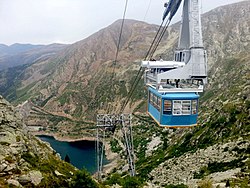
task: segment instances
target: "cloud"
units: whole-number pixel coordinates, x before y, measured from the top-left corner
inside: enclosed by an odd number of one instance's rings
[[[0,0],[0,43],[10,44],[17,43],[21,43],[46,44],[60,41],[64,43],[72,43],[83,39],[118,19],[122,19],[125,1],[119,0],[108,0],[104,1],[96,0]],[[160,24],[164,9],[163,5],[166,0],[129,0],[126,18],[145,21],[149,23]],[[218,1],[214,0],[203,0],[203,12],[220,5],[238,1],[240,0],[222,0]],[[175,21],[180,20],[180,16],[175,19]],[[149,2],[151,7],[148,8]]]

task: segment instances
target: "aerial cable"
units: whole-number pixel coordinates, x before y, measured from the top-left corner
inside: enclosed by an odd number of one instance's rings
[[[116,64],[118,56],[120,46],[121,40],[123,29],[124,24],[125,20],[126,12],[127,10],[128,0],[126,0],[124,11],[123,15],[122,22],[120,30],[119,38],[117,46],[117,51],[116,52],[115,59],[114,63]]]
[[[179,8],[182,1],[183,0],[179,0],[175,2],[172,0],[171,0],[167,6],[163,16],[163,22],[169,13],[169,17],[166,23],[165,24],[164,28],[161,33],[160,37],[159,37],[157,42],[152,52],[151,53],[150,58],[152,58],[152,57],[160,43],[170,23],[173,17],[176,13]]]
[[[126,1],[123,14],[122,22],[121,26],[118,40],[117,45],[116,53],[115,55],[115,59],[113,63],[112,64],[113,69],[112,72],[111,78],[110,81],[111,79],[110,90],[112,95],[113,91],[114,84],[115,70],[115,65],[116,67],[119,52],[120,46],[122,35],[125,19],[128,3],[128,0],[126,0]],[[108,106],[107,112],[110,113],[110,106]],[[114,100],[110,101],[113,102],[113,101]]]
[[[124,110],[130,99],[131,98],[133,93],[136,88],[136,87],[138,84],[142,75],[143,75],[145,68],[140,67],[140,68],[137,73],[136,77],[133,82],[129,92],[126,99],[122,105],[121,110],[120,108],[120,112],[121,114]],[[161,24],[149,48],[144,58],[144,60],[147,60],[149,55],[151,51],[153,46],[154,46],[155,42],[156,41],[159,34],[162,28],[162,26],[165,20],[163,19]]]
[[[152,51],[151,52],[150,57],[149,55],[149,59],[152,59],[153,56],[161,41],[164,35],[165,34],[168,27],[170,23],[170,20],[168,20],[165,24],[164,28],[161,33]]]
[[[150,8],[151,2],[153,0],[150,0],[145,14],[143,20],[144,22],[145,20],[147,15]]]
[[[130,100],[130,99],[136,88],[136,87],[138,84],[140,80],[140,79],[142,76],[144,72],[145,68],[139,68],[141,69],[137,72],[139,73],[137,78],[134,83],[135,83],[134,86],[135,87],[132,87],[129,93],[127,98],[123,104],[120,110],[120,114],[121,113],[125,110],[125,108]]]
[[[140,67],[140,68],[137,72],[136,78],[135,78],[133,83],[132,84],[131,88],[128,94],[127,100],[123,103],[121,109],[120,108],[120,113],[122,113],[124,109],[127,104],[127,102],[130,98],[130,95],[132,95],[134,89],[132,88],[136,87],[137,84],[134,83],[136,83],[139,76],[142,70],[142,67]],[[145,60],[146,60],[148,56],[153,44],[157,37],[162,26],[163,22],[162,22],[152,43],[151,44],[151,45],[144,59]],[[152,0],[150,0],[143,20],[145,21],[146,16],[149,10],[151,3]]]
[[[162,31],[161,32],[160,31],[165,20],[165,18],[164,18],[157,32],[157,33],[154,38],[148,51],[147,52],[146,56],[145,56],[144,60],[147,60],[149,56],[149,61],[153,56],[153,55],[155,52],[167,29],[171,21],[171,19],[168,19]],[[140,79],[144,72],[145,68],[140,67],[139,72],[138,70],[137,75],[134,81],[126,99],[123,104],[120,110],[120,113],[122,113],[125,109],[136,88],[140,80]],[[153,51],[151,51],[153,46],[154,46]],[[155,43],[156,39],[157,39],[156,45]],[[160,32],[160,34],[159,38],[158,36],[159,34]],[[150,57],[149,55],[150,53]],[[158,37],[158,39],[157,38]]]
[[[144,59],[145,60],[147,60],[148,56],[150,61],[150,59],[151,59],[154,53],[160,42],[160,41],[164,35],[171,21],[171,19],[168,19],[164,26],[163,30],[162,27],[162,26],[164,22],[166,17],[164,17],[160,26],[157,32],[157,33],[154,38],[152,43],[151,44],[151,45]],[[153,51],[151,51],[153,46],[154,46]],[[155,44],[155,42],[157,38],[157,42]],[[160,36],[158,36],[159,34],[160,32]],[[162,28],[162,32],[161,30]]]
[[[140,81],[141,76],[142,76],[141,71],[142,73],[144,72],[144,68],[140,67],[140,68],[137,73],[136,78],[135,78],[133,83],[132,84],[131,88],[125,101],[122,105],[121,110],[120,108],[120,113],[122,113],[123,112],[133,93],[136,87],[139,82],[139,81],[137,81],[139,77],[139,79]],[[164,20],[163,20],[153,40],[149,48],[149,49],[146,54],[144,60],[146,60],[152,48],[155,41],[156,40],[159,33],[164,22]]]
[[[154,45],[155,41],[156,40],[161,29],[164,22],[165,18],[163,18],[162,22],[159,28],[158,29],[158,30],[149,48],[144,58],[144,60],[147,60],[148,56],[149,55],[151,50]],[[141,69],[140,69],[137,74],[136,79],[137,77],[138,76]],[[136,80],[135,82],[136,78],[134,81],[135,84]],[[134,85],[133,83],[132,86]]]
[[[163,20],[154,38],[149,48],[149,49],[146,54],[144,60],[148,60],[147,59],[150,53],[153,46],[154,46],[155,40],[156,40],[161,29],[164,22],[164,20]]]
[[[176,13],[179,7],[182,0],[178,0],[175,5],[174,3],[174,0],[171,0],[166,8],[166,10],[163,17],[162,22],[152,43],[144,59],[146,61],[149,56],[149,60],[152,59],[152,58],[162,39],[173,17]],[[145,69],[141,67],[137,73],[137,75],[132,85],[131,89],[128,94],[127,98],[123,104],[121,108],[120,112],[123,112],[131,97],[136,88]],[[160,31],[165,20],[168,15],[169,13],[169,17],[165,24],[165,25],[162,31],[161,30],[161,34]],[[155,44],[155,41],[157,38],[157,42]],[[171,6],[176,5],[174,7],[174,8]],[[158,36],[159,34],[160,32],[160,34],[159,38]],[[153,51],[152,49],[153,46]]]
[[[201,14],[203,14],[203,5],[201,0],[200,2],[200,6],[199,4]]]

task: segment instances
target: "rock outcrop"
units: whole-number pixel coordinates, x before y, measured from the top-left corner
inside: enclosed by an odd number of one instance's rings
[[[237,141],[224,143],[224,144],[219,143],[209,147],[205,149],[200,149],[194,153],[190,152],[186,153],[180,157],[174,158],[167,160],[162,163],[150,173],[151,178],[149,178],[154,180],[148,182],[149,185],[154,185],[154,187],[162,187],[168,184],[185,184],[191,187],[197,187],[199,181],[206,175],[205,172],[210,166],[215,165],[219,166],[221,164],[225,167],[228,165],[237,161],[238,164],[241,160],[243,161],[249,158],[249,154],[245,153],[241,157],[238,151],[247,151],[250,147],[250,143],[241,138]],[[241,168],[234,167],[236,168],[226,170],[222,168],[217,172],[209,174],[209,179],[215,184],[223,182],[222,183],[238,174],[244,166],[241,166]]]
[[[0,187],[4,187],[8,185],[17,187],[36,186],[36,187],[53,184],[56,182],[58,186],[63,184],[66,185],[67,183],[67,178],[71,178],[69,172],[75,171],[74,167],[60,160],[59,156],[56,153],[48,144],[43,142],[29,133],[19,114],[15,110],[1,95],[0,98]],[[58,173],[61,173],[65,180],[61,178],[57,178]],[[57,174],[53,173],[53,169],[57,170]]]

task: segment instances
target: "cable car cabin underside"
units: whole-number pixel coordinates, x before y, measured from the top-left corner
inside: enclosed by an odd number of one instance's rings
[[[198,108],[198,102],[199,96],[198,94],[193,92],[185,93],[174,93],[159,92],[155,89],[150,87],[148,87],[148,108],[147,110],[150,116],[157,122],[159,126],[169,128],[188,127],[197,126]]]

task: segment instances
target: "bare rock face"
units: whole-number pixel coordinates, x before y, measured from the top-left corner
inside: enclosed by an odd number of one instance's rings
[[[240,150],[246,150],[250,147],[249,143],[241,138],[237,141],[224,143],[224,144],[219,143],[209,147],[205,149],[200,149],[194,153],[187,153],[177,158],[173,158],[165,161],[150,173],[152,181],[148,182],[148,185],[154,185],[158,184],[158,187],[162,187],[166,184],[185,184],[191,187],[197,186],[199,181],[201,181],[198,174],[204,169],[206,169],[209,165],[214,164],[228,164],[240,159],[238,159],[238,154],[235,150],[236,146]],[[213,173],[209,175],[209,179],[210,179],[215,183],[219,183],[231,178],[235,175],[241,171],[241,168],[236,168],[226,171]],[[245,158],[247,155],[249,158],[249,154],[245,154]]]
[[[22,185],[16,180],[12,179],[8,179],[7,182],[9,186],[22,187]]]
[[[36,186],[40,185],[44,178],[47,173],[52,174],[53,170],[50,173],[50,169],[45,169],[41,172],[41,168],[48,168],[46,165],[50,166],[49,168],[55,168],[53,165],[56,165],[59,172],[63,170],[63,169],[59,167],[62,162],[53,149],[43,142],[29,133],[25,125],[19,115],[11,105],[0,95],[0,161],[0,187],[10,185],[8,186],[25,187]],[[74,171],[74,167],[73,167],[68,164],[64,167],[68,170]],[[67,179],[66,175],[64,179]]]
[[[156,137],[156,136],[152,138],[151,142],[148,143],[146,152],[146,156],[150,156],[154,150],[156,150],[159,145],[163,143],[162,142],[160,138],[161,137]]]
[[[108,97],[112,98],[114,110],[118,112],[121,105],[127,95],[137,71],[139,70],[139,62],[145,57],[146,53],[150,46],[159,26],[133,20],[125,20],[118,60],[116,63],[115,89],[114,93],[109,91],[112,74],[112,66],[116,51],[116,47],[121,24],[121,19],[85,39],[69,46],[52,58],[32,64],[23,71],[23,77],[19,77],[15,80],[20,80],[22,89],[26,91],[22,99],[11,99],[21,102],[28,98],[33,102],[35,107],[39,107],[30,114],[25,109],[24,114],[28,115],[27,121],[31,125],[45,125],[44,127],[53,127],[56,122],[56,128],[61,131],[61,135],[66,133],[72,133],[74,127],[78,126],[75,120],[80,121],[84,119],[87,121],[95,119],[93,114],[102,112],[97,112],[100,107],[105,111],[108,105],[103,105]],[[204,42],[205,48],[208,53],[208,66],[210,70],[213,65],[221,63],[222,59],[236,55],[249,49],[250,39],[249,27],[250,5],[249,1],[245,1],[236,4],[220,7],[202,15],[202,25]],[[169,27],[159,47],[155,53],[156,58],[161,56],[165,59],[169,60],[173,59],[173,52],[177,44],[179,28],[180,24],[178,23]],[[132,97],[131,109],[135,109],[146,94],[145,94],[141,83],[136,92],[138,94]],[[58,116],[51,119],[51,115]],[[83,124],[82,129],[88,126]],[[213,69],[211,75],[215,74]]]
[[[37,185],[41,182],[42,176],[41,172],[37,171],[29,171],[32,166],[28,162],[24,165],[25,159],[23,159],[25,153],[31,149],[30,146],[32,141],[38,141],[34,137],[30,135],[25,131],[26,127],[23,123],[19,115],[11,105],[1,96],[0,99],[0,122],[1,120],[0,129],[0,146],[1,144],[0,151],[0,169],[1,177],[12,177],[7,180],[8,185],[20,186],[19,184],[23,185],[28,183],[32,183],[33,185]],[[25,172],[29,172],[28,175],[23,175],[17,176],[17,172],[19,175]]]
[[[40,171],[36,171],[32,170],[34,171],[30,171],[28,174],[20,176],[18,179],[19,183],[23,185],[25,185],[29,183],[31,183],[36,186],[40,184],[40,183],[43,178],[43,177]]]
[[[250,5],[249,1],[245,1],[237,3],[220,7],[213,10],[203,15],[202,20],[204,40],[208,54],[209,62],[209,67],[210,67],[219,60],[236,55],[240,52],[249,50],[250,45],[250,25],[249,21],[250,13]]]

